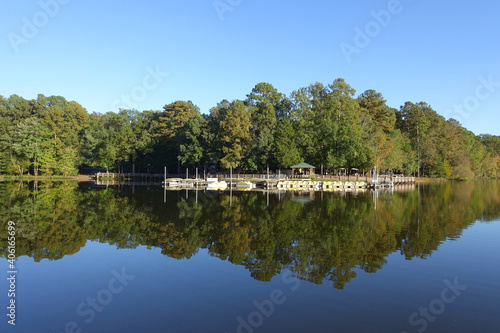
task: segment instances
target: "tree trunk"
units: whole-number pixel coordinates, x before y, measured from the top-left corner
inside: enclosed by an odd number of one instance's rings
[[[419,137],[419,128],[417,125],[417,141],[418,157],[418,177],[420,177],[421,160],[420,144]]]
[[[178,167],[178,175],[180,175],[181,171],[180,172],[181,165],[179,157],[180,157],[180,145],[178,145],[178,153],[177,157]]]

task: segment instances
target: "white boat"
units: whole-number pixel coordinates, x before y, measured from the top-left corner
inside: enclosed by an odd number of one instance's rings
[[[283,189],[287,188],[288,186],[289,188],[289,182],[287,181],[280,181],[277,183],[277,187]]]
[[[344,189],[354,189],[355,187],[355,183],[353,182],[345,182],[344,185]]]
[[[228,186],[226,182],[224,181],[218,181],[209,183],[208,182],[207,189],[220,190],[226,189]]]

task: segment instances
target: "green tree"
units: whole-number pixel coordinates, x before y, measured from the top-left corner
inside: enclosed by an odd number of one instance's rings
[[[400,114],[401,116],[400,124],[402,132],[406,132],[407,136],[411,141],[413,149],[417,152],[418,176],[420,177],[423,166],[424,156],[424,147],[430,125],[430,119],[427,117],[426,112],[430,111],[430,107],[423,102],[416,104],[407,101],[404,106],[402,106]]]
[[[124,146],[125,142],[122,138],[122,126],[126,121],[120,120],[120,115],[110,112],[104,115],[95,113],[90,116],[90,125],[84,134],[84,158],[85,164],[95,167],[102,167],[108,169],[115,168],[120,160],[127,159],[129,155]]]
[[[324,122],[325,126],[331,129],[336,127],[338,133],[333,133],[331,140],[332,145],[328,145],[328,137],[321,139],[325,142],[326,154],[325,165],[329,168],[351,167],[358,166],[363,163],[364,156],[361,155],[362,150],[361,145],[360,108],[358,102],[353,98],[355,91],[342,79],[337,79],[329,87],[329,92],[327,96],[327,112],[325,116],[330,122]],[[321,124],[321,117],[319,121]]]
[[[252,128],[251,132],[252,138],[252,149],[247,159],[252,159],[252,162],[261,168],[269,165],[271,161],[272,150],[278,116],[277,111],[282,117],[285,112],[286,97],[280,93],[270,83],[259,83],[253,88],[251,93],[247,95],[247,99],[245,103],[249,108],[251,115]]]
[[[177,101],[164,106],[163,111],[159,119],[159,126],[161,134],[166,140],[165,143],[170,146],[170,148],[176,152],[176,160],[178,160],[178,173],[180,173],[181,151],[180,152],[181,140],[181,134],[184,127],[191,118],[200,114],[199,108],[190,101]]]
[[[283,120],[278,123],[275,134],[274,145],[274,150],[273,155],[277,166],[283,168],[288,168],[291,166],[301,162],[302,158],[299,150],[296,143],[296,134],[294,130],[292,122],[287,120]]]
[[[249,150],[251,139],[251,115],[246,106],[242,101],[237,100],[230,103],[226,100],[222,100],[216,107],[211,109],[209,119],[210,127],[213,134],[210,144],[213,148],[212,156],[216,157],[222,168],[238,167]]]
[[[47,131],[41,123],[40,120],[34,117],[29,117],[19,122],[16,126],[12,142],[12,146],[13,154],[17,163],[17,167],[21,176],[25,171],[28,172],[32,169],[35,176],[37,176],[40,164],[40,158],[42,154],[42,146],[47,139],[43,136]]]
[[[79,152],[80,148],[82,134],[88,125],[88,114],[82,106],[75,102],[67,102],[63,97],[57,96],[52,96],[45,100],[39,95],[39,102],[47,102],[47,108],[42,111],[41,116],[43,119],[43,123],[49,128],[49,134],[52,138],[52,142],[55,149],[56,155],[59,155],[64,148],[71,147],[75,149]]]
[[[204,147],[203,145],[204,135],[206,131],[206,119],[200,114],[195,114],[184,124],[182,132],[179,139],[180,143],[180,153],[179,158],[181,163],[185,165],[198,165],[202,160],[204,156]]]
[[[367,90],[358,97],[358,102],[361,108],[364,108],[374,121],[375,125],[381,128],[385,132],[389,132],[393,130],[395,125],[396,119],[396,115],[395,110],[386,105],[386,101],[383,97],[381,93],[379,93],[374,90]]]
[[[163,131],[163,135],[171,139],[178,135],[184,126],[187,121],[192,117],[199,114],[199,108],[190,101],[177,101],[172,103],[171,103],[164,106],[162,114],[159,119],[160,121],[160,127]]]

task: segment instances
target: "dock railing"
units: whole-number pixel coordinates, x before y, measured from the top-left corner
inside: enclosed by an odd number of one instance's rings
[[[352,175],[345,176],[329,175],[321,175],[317,174],[309,175],[288,175],[284,173],[260,174],[250,174],[233,172],[232,177],[234,181],[242,180],[267,181],[275,182],[281,180],[308,180],[313,179],[317,181],[357,181],[363,181],[367,183],[373,182],[372,176]],[[139,173],[100,173],[95,173],[95,180],[100,181],[104,180],[109,181],[129,181],[158,182],[160,183],[164,180],[165,174]],[[386,183],[392,182],[394,185],[415,184],[415,177],[409,177],[385,175],[379,175],[378,181]],[[205,177],[215,177],[220,180],[225,179],[230,179],[230,173],[207,173]],[[186,174],[167,174],[167,178],[175,178],[186,179]],[[189,174],[188,179],[196,179],[195,174]],[[198,174],[198,180],[203,180],[203,174]]]

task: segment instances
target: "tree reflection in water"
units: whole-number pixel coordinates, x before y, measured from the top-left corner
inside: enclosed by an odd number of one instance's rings
[[[7,239],[6,224],[10,219],[17,222],[16,256],[30,256],[37,262],[43,259],[57,260],[77,252],[90,240],[113,245],[120,249],[142,246],[161,248],[162,254],[175,259],[190,259],[201,248],[207,248],[210,255],[245,267],[256,280],[269,281],[286,267],[301,279],[319,284],[327,282],[340,289],[356,275],[356,270],[374,272],[383,267],[389,254],[398,250],[408,261],[415,257],[426,258],[445,240],[459,237],[463,229],[478,220],[488,222],[500,217],[500,182],[452,183],[421,186],[414,190],[389,194],[389,201],[380,196],[376,199],[376,210],[372,192],[360,193],[356,195],[324,192],[306,196],[308,200],[297,200],[291,194],[271,195],[267,205],[267,196],[257,192],[233,192],[232,199],[228,193],[199,192],[198,196],[169,191],[166,204],[160,189],[135,188],[134,193],[128,188],[107,189],[87,188],[72,182],[37,183],[0,183],[0,254],[6,258]]]

